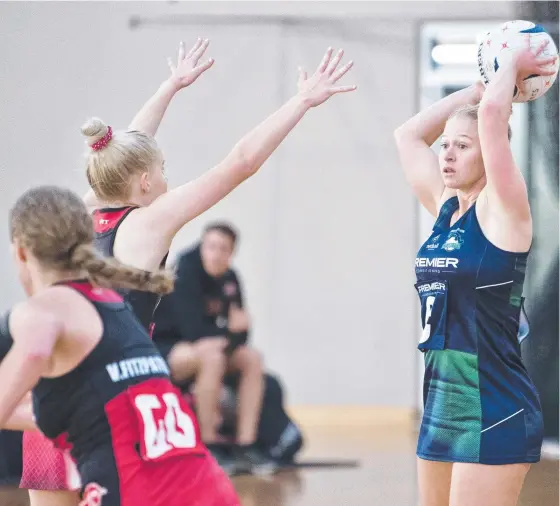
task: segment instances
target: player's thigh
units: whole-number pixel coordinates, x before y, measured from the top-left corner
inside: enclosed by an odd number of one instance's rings
[[[198,360],[197,351],[191,343],[179,342],[172,347],[166,357],[173,379],[183,381],[195,375],[198,368]]]
[[[459,463],[454,465],[451,484],[450,506],[516,506],[527,472],[531,466],[527,464],[490,465]]]
[[[449,506],[449,502],[452,472],[454,463],[431,461],[419,458],[417,458],[417,466],[419,493],[420,506]]]
[[[192,345],[196,359],[197,373],[201,373],[203,369],[208,373],[221,375],[222,377],[225,372],[226,364],[226,357],[223,350],[226,344],[226,340],[218,337],[213,337],[209,338],[205,338],[197,341]]]
[[[51,491],[29,490],[30,506],[78,506],[80,500],[78,492],[72,491]]]

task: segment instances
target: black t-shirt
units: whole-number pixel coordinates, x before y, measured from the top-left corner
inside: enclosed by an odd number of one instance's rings
[[[241,285],[235,271],[230,268],[221,278],[215,278],[206,273],[203,267],[199,245],[181,255],[177,263],[175,288],[172,293],[163,297],[154,315],[155,329],[153,338],[156,343],[161,342],[172,343],[182,341],[188,341],[193,342],[201,338],[217,336],[227,337],[239,344],[246,341],[248,332],[236,333],[229,333],[228,328],[228,318],[230,306],[233,302],[242,308],[244,303]]]

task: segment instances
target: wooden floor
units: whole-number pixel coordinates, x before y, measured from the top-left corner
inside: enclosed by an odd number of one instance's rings
[[[361,467],[353,469],[307,469],[294,472],[283,472],[271,479],[259,479],[251,477],[241,477],[233,480],[245,506],[417,506],[415,463],[415,451],[416,435],[408,427],[376,427],[354,426],[350,428],[316,427],[306,429],[307,445],[301,458],[316,459],[360,459]],[[559,461],[543,461],[532,468],[527,479],[519,506],[559,506]],[[0,506],[27,506],[26,496],[17,490],[0,491]]]
[[[351,429],[316,427],[307,431],[308,445],[302,458],[319,459],[339,458],[360,460],[362,465],[356,469],[307,469],[294,472],[283,472],[269,481],[248,477],[241,477],[234,480],[244,506],[417,506],[415,459],[416,436],[409,428],[352,427]],[[543,460],[531,468],[518,506],[559,506],[559,462]]]

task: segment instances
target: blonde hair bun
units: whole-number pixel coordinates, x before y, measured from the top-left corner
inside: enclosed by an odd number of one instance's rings
[[[108,132],[108,127],[102,119],[94,117],[89,119],[82,125],[81,130],[82,134],[87,138],[87,144],[91,146],[104,137]]]

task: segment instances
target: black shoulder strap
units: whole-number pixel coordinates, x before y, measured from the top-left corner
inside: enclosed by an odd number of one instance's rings
[[[9,322],[10,312],[8,312],[0,318],[0,361],[4,359],[12,347],[13,341],[9,328]]]

